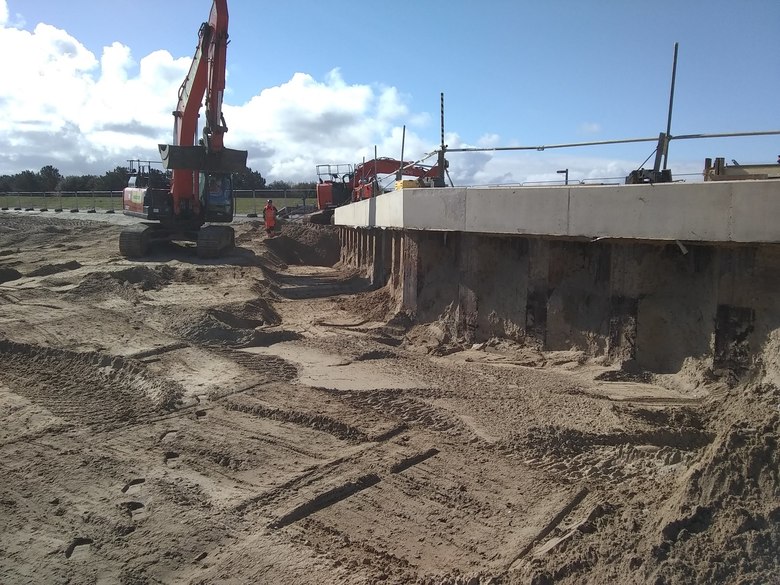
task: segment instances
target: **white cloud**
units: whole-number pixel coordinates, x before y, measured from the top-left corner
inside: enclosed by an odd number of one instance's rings
[[[13,173],[54,163],[64,174],[101,173],[136,157],[157,160],[157,143],[170,141],[178,89],[192,61],[188,56],[176,60],[166,51],[155,51],[136,62],[128,47],[118,42],[104,48],[99,59],[65,31],[40,23],[32,32],[0,26],[0,52],[24,57],[0,62],[0,77],[17,80],[0,88],[0,173]],[[249,165],[271,179],[314,180],[314,165],[325,162],[353,162],[372,155],[375,144],[381,156],[400,153],[401,127],[407,117],[413,118],[406,135],[407,154],[416,156],[428,147],[412,130],[426,123],[426,116],[410,115],[405,99],[396,88],[347,83],[337,68],[320,81],[305,73],[295,73],[288,82],[263,90],[243,104],[224,103],[224,113],[230,130],[224,141],[227,147],[249,150]]]
[[[58,166],[65,174],[100,173],[125,163],[128,158],[157,158],[157,142],[169,142],[172,124],[172,111],[177,90],[189,66],[189,58],[175,59],[166,51],[153,52],[136,64],[128,47],[116,42],[104,48],[100,59],[66,32],[46,24],[38,24],[32,32],[0,25],[0,52],[19,58],[0,60],[0,77],[15,81],[0,87],[0,173],[12,173],[27,169],[36,170],[47,164]]]
[[[375,144],[380,156],[400,156],[402,126],[409,113],[405,100],[396,88],[346,83],[339,70],[335,68],[320,82],[307,73],[295,73],[289,81],[281,85],[263,90],[243,105],[224,108],[230,130],[225,144],[248,149],[249,153],[249,166],[272,178],[312,180],[315,164],[356,162],[364,158],[372,158]],[[428,146],[407,126],[406,152],[410,157],[418,156]],[[409,126],[426,120],[419,117]]]
[[[63,174],[102,173],[133,158],[158,160],[157,144],[170,142],[178,89],[190,65],[191,57],[176,58],[162,49],[136,60],[128,47],[117,41],[104,48],[99,58],[66,31],[41,23],[31,31],[10,27],[6,0],[0,0],[0,53],[16,57],[0,60],[0,78],[15,82],[0,85],[0,174],[39,169],[46,164],[57,166]],[[374,157],[374,148],[379,156],[399,158],[403,139],[405,160],[417,160],[438,146],[439,134],[432,126],[439,114],[410,111],[410,98],[394,87],[348,83],[336,68],[319,81],[305,72],[294,73],[286,83],[261,90],[245,103],[233,103],[229,86],[223,112],[230,130],[225,138],[226,147],[249,150],[249,165],[271,180],[314,181],[316,165],[322,163],[354,163]],[[449,153],[451,179],[458,185],[511,183],[559,179],[554,170],[569,167],[571,178],[625,175],[632,165],[623,161],[543,156],[528,152],[514,153]],[[485,134],[474,145],[466,144],[457,133],[449,133],[444,141],[451,147],[470,146],[490,147],[505,146],[500,135]],[[599,124],[589,123],[580,128],[588,132],[600,131]]]
[[[580,125],[579,130],[581,134],[592,135],[598,134],[601,132],[602,128],[600,124],[595,122],[585,122]]]
[[[460,186],[477,185],[487,186],[508,185],[561,184],[564,180],[563,174],[557,174],[558,170],[569,169],[569,183],[620,182],[635,166],[636,162],[625,160],[615,160],[567,155],[564,151],[550,152],[537,152],[533,150],[519,150],[517,151],[501,151],[453,152],[448,153],[449,171],[453,183]],[[451,133],[445,137],[450,148],[489,148],[507,145],[500,143],[500,137],[496,135],[488,135],[481,137],[478,145],[469,144],[462,141],[458,135]]]
[[[481,147],[485,148],[489,148],[503,146],[501,143],[501,137],[494,133],[486,134],[482,136],[478,139],[477,144]]]

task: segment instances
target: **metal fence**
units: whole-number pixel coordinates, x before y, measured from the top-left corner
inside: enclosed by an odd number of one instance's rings
[[[20,192],[0,193],[0,210],[51,212],[121,213],[122,209],[122,191],[96,191],[50,192]],[[274,205],[279,209],[286,207],[306,207],[316,203],[316,192],[312,189],[260,190],[238,190],[234,192],[236,203],[235,214],[256,217],[261,211],[268,199],[274,200]]]
[[[246,214],[249,218],[258,216],[269,199],[273,200],[275,207],[280,210],[284,208],[305,208],[312,205],[316,205],[316,191],[312,189],[264,190],[235,190],[236,206],[236,214]]]
[[[0,193],[0,210],[55,212],[81,212],[94,213],[100,210],[110,213],[119,212],[122,208],[122,191],[75,191],[73,192],[22,192]]]

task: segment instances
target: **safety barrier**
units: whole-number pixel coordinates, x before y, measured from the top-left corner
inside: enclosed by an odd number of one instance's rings
[[[96,213],[100,210],[105,213],[114,213],[122,210],[122,191],[81,191],[67,192],[47,191],[45,192],[24,192],[0,193],[0,210],[5,211],[10,210],[32,212],[32,211],[61,213],[66,211],[76,213],[83,211],[87,213]]]
[[[108,213],[106,214],[122,213],[122,191],[100,191],[49,192],[22,192],[0,193],[0,211],[49,212],[60,213],[65,212]],[[290,208],[297,207],[306,208],[316,201],[315,191],[311,189],[261,190],[238,190],[234,191],[236,206],[236,215],[245,215],[249,217],[259,217],[268,199],[272,199],[277,208],[286,207]]]

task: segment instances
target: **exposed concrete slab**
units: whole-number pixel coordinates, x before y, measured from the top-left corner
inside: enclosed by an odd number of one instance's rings
[[[441,189],[411,189],[402,194],[404,201],[404,225],[411,229],[466,231],[465,223],[466,213],[466,202],[467,188],[449,188],[446,193],[428,193],[428,191],[441,191]]]
[[[543,188],[487,189],[482,190],[470,189],[466,198],[466,217],[464,231],[490,233],[568,235],[569,197],[571,188]]]
[[[731,240],[729,229],[732,193],[730,188],[734,183],[716,185],[673,184],[613,186],[609,188],[587,186],[570,189],[569,235],[574,236],[660,240],[713,241]]]
[[[761,181],[768,186],[763,189],[746,189],[750,184],[728,183],[734,186],[732,193],[733,218],[731,227],[732,239],[739,242],[747,242],[752,241],[761,242],[778,241],[778,232],[780,232],[780,224],[777,220],[780,216],[780,181]],[[775,189],[767,188],[771,185],[776,185]]]
[[[780,242],[780,223],[772,219],[780,216],[780,180],[753,180],[643,185],[584,186],[557,187],[405,189],[342,207],[335,211],[335,224],[353,227],[370,227],[563,237],[608,238],[664,241],[677,240],[696,242]]]

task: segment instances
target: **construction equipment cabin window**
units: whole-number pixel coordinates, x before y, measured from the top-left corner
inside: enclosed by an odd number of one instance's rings
[[[199,175],[199,188],[201,201],[207,210],[226,212],[232,211],[232,179],[229,174],[200,172]]]

